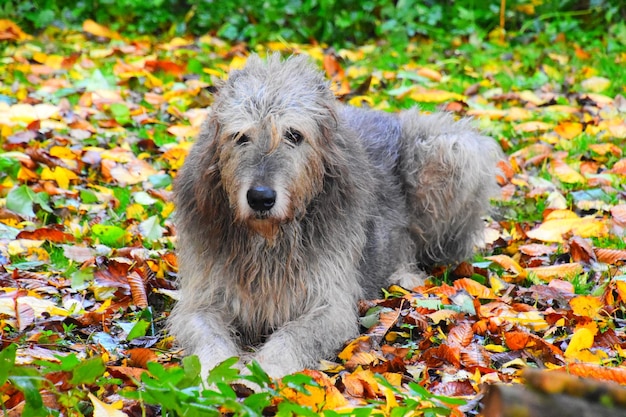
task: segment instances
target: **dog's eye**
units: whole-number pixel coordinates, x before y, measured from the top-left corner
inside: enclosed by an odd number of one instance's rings
[[[233,139],[236,140],[236,144],[238,145],[242,145],[247,143],[251,140],[250,139],[246,134],[244,134],[237,133],[233,135]]]
[[[296,145],[300,144],[303,140],[304,139],[302,135],[299,131],[292,129],[288,129],[285,134],[285,139],[292,143],[292,144]]]

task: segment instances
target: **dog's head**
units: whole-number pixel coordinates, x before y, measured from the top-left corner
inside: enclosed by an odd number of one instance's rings
[[[307,206],[321,192],[325,173],[325,159],[333,147],[332,136],[337,123],[335,98],[322,74],[313,67],[304,56],[298,56],[282,61],[277,53],[263,61],[257,56],[250,57],[245,68],[231,72],[228,80],[218,87],[208,126],[216,143],[216,168],[235,219],[269,240],[276,236],[280,225],[297,220],[306,213]]]

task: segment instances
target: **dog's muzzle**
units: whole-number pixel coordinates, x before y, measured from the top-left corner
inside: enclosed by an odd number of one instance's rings
[[[247,192],[246,196],[248,204],[254,211],[259,212],[266,212],[272,209],[276,202],[277,192],[271,188],[264,186],[257,186],[255,187],[251,187]]]

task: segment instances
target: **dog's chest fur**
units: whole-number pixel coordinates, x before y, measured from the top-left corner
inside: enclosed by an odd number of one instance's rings
[[[303,263],[300,252],[301,244],[294,245],[293,239],[298,239],[291,227],[283,227],[283,234],[273,245],[269,245],[262,237],[251,234],[246,241],[246,247],[237,250],[236,259],[225,262],[225,275],[231,279],[223,281],[225,285],[225,308],[232,319],[231,327],[238,333],[242,345],[257,345],[263,343],[273,331],[300,316],[309,296],[306,273],[300,267]]]

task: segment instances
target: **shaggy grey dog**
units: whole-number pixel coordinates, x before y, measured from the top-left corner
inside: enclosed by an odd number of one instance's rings
[[[453,263],[469,255],[484,227],[481,217],[488,210],[490,193],[494,190],[498,147],[494,141],[477,133],[467,120],[456,121],[448,114],[420,115],[416,109],[392,114],[343,106],[335,98],[323,76],[302,55],[282,61],[277,54],[264,61],[252,55],[243,70],[233,71],[228,80],[219,86],[211,112],[176,181],[180,299],[170,317],[171,330],[188,353],[198,354],[205,371],[231,356],[240,356],[244,362],[254,359],[273,377],[316,366],[321,358],[331,358],[345,341],[358,334],[357,299],[377,296],[381,288],[395,282],[411,289],[422,282],[422,268],[437,263]]]

